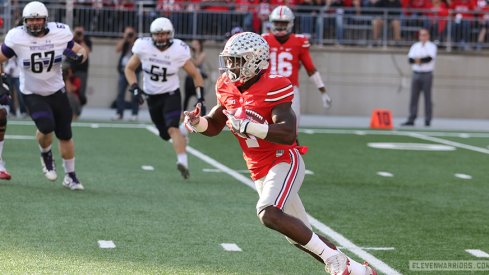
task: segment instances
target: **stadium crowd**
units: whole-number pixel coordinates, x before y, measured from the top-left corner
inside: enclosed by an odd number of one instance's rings
[[[141,33],[148,33],[147,27],[151,21],[160,16],[168,17],[174,23],[177,36],[183,39],[201,39],[224,40],[225,34],[235,27],[240,27],[245,31],[260,33],[269,29],[268,16],[277,5],[288,5],[296,15],[295,32],[308,35],[313,43],[370,46],[387,45],[408,46],[417,38],[417,30],[421,27],[428,29],[434,42],[442,47],[449,46],[461,50],[482,49],[485,45],[487,29],[489,22],[489,7],[486,0],[234,0],[152,0],[139,1],[121,0],[75,0],[73,8],[73,25],[81,25],[92,36],[108,36],[117,37],[125,26],[141,27],[137,31]],[[48,8],[55,9],[53,21],[63,21],[64,17],[66,1],[45,1]],[[13,7],[22,7],[23,0],[13,1]]]

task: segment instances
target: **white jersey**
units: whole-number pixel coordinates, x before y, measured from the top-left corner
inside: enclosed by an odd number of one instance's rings
[[[149,37],[137,39],[132,49],[133,53],[138,56],[142,64],[142,68],[144,73],[143,80],[143,88],[144,92],[150,95],[167,93],[174,91],[179,88],[180,84],[178,76],[178,71],[191,57],[189,46],[179,39],[173,39],[172,45],[164,51],[161,51],[155,47],[151,38]]]
[[[73,35],[70,30],[69,26],[61,23],[49,22],[48,25],[49,32],[45,35],[41,37],[36,37],[29,34],[25,31],[23,25],[12,29],[6,34],[4,44],[15,52],[21,66],[20,77],[20,89],[23,94],[38,94],[44,96],[50,95],[61,89],[65,86],[62,75],[62,68],[63,52],[68,46],[68,42],[73,41]]]

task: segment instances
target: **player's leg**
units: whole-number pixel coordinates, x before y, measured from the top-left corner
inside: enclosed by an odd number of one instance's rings
[[[38,95],[32,94],[30,95],[24,95],[24,100],[29,113],[37,128],[36,134],[36,138],[40,148],[41,154],[41,158],[42,170],[44,174],[49,180],[54,181],[57,179],[55,164],[51,149],[53,134],[55,127],[54,117],[50,106],[45,97]]]
[[[72,137],[72,131],[71,127],[72,119],[72,111],[66,93],[58,92],[50,96],[49,100],[55,119],[55,134],[59,142],[59,151],[62,159],[65,176],[63,182],[63,186],[72,190],[84,190],[84,187],[77,177],[75,170],[75,149]]]
[[[3,180],[10,180],[11,176],[5,167],[5,163],[3,159],[3,154],[4,138],[6,130],[7,122],[7,111],[4,107],[0,107],[0,179]]]
[[[264,225],[285,235],[290,242],[293,243],[302,250],[312,255],[318,260],[326,265],[326,270],[332,274],[343,274],[343,272],[352,272],[346,274],[367,274],[368,268],[350,259],[335,248],[337,247],[324,237],[316,234],[311,230],[311,226],[307,218],[306,212],[298,194],[305,172],[305,167],[302,158],[296,150],[291,150],[291,163],[282,163],[275,165],[264,179],[255,182],[260,198],[257,204],[257,209],[260,219]]]
[[[177,168],[181,173],[183,178],[186,179],[189,177],[188,163],[188,159],[186,151],[187,142],[179,127],[180,118],[182,114],[181,99],[181,94],[179,89],[169,94],[164,103],[163,113],[168,133],[172,140],[174,149],[176,153],[177,157]]]
[[[186,144],[185,139],[179,130],[178,126],[179,124],[181,110],[179,89],[171,94],[153,95],[148,97],[147,103],[151,119],[155,126],[159,130],[159,135],[163,140],[168,141],[172,139],[174,149],[177,155],[177,168],[186,180],[189,176],[187,155],[186,152]]]

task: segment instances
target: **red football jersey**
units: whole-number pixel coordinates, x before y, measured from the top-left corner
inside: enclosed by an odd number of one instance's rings
[[[262,34],[263,37],[268,43],[270,47],[270,62],[269,69],[271,74],[278,74],[287,77],[291,81],[294,86],[299,86],[299,70],[302,63],[308,71],[314,70],[315,68],[309,52],[310,44],[306,36],[292,33],[284,44],[282,44],[276,39],[274,35],[270,33]]]
[[[293,94],[293,87],[290,81],[286,77],[264,73],[260,79],[247,90],[241,93],[235,85],[229,79],[226,74],[221,75],[216,84],[216,93],[217,99],[221,106],[228,110],[234,110],[243,107],[251,121],[264,124],[273,124],[272,115],[272,108],[277,105],[286,102],[292,102]],[[272,166],[280,162],[285,162],[290,163],[289,149],[295,148],[297,145],[286,145],[274,143],[252,136],[245,139],[235,134],[243,151],[243,156],[251,173],[251,177],[254,181],[267,175]]]

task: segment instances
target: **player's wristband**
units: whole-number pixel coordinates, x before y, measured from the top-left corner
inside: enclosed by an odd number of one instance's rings
[[[311,74],[310,78],[314,83],[318,89],[325,87],[325,86],[318,71],[316,71],[312,76]]]
[[[197,125],[193,126],[196,131],[199,132],[205,132],[207,130],[208,126],[208,122],[206,118],[202,117],[199,118],[199,123]]]
[[[268,125],[259,123],[249,122],[245,130],[246,133],[254,136],[261,139],[265,139],[268,133],[269,127]]]
[[[199,86],[195,88],[196,94],[197,99],[201,101],[205,100],[204,99],[204,89],[203,87],[199,87]]]

